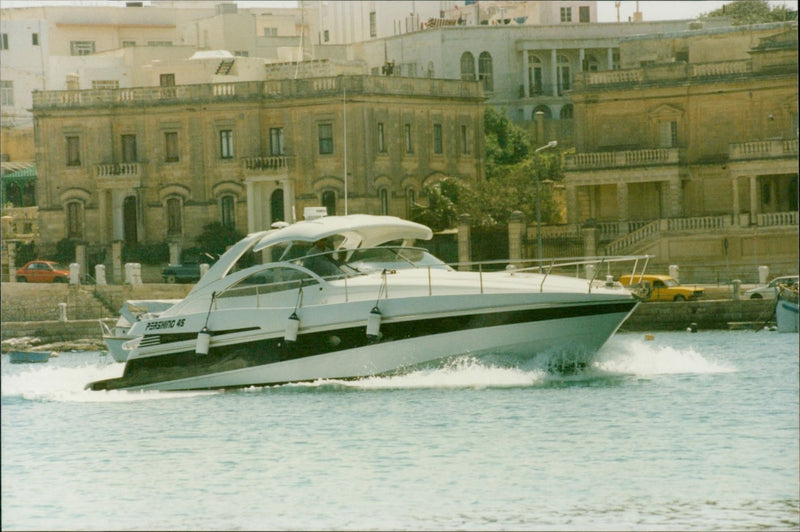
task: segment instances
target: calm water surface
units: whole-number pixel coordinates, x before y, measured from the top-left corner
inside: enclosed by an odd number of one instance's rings
[[[476,529],[798,530],[800,526],[798,335],[763,331],[659,333],[651,342],[642,334],[619,334],[606,345],[593,368],[574,376],[554,376],[534,367],[502,368],[465,357],[433,369],[351,383],[332,381],[224,392],[84,392],[86,382],[120,375],[124,366],[99,353],[65,353],[46,364],[12,365],[2,356],[2,526],[3,530],[222,529],[226,530],[277,529]]]

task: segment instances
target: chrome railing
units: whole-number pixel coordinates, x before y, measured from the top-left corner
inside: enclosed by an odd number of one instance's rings
[[[310,255],[285,261],[266,264],[255,270],[245,279],[280,268],[292,268],[300,274],[304,271],[294,268],[307,259],[326,257],[339,265],[342,274],[309,276],[254,284],[237,283],[215,295],[215,309],[219,309],[219,303],[229,298],[248,296],[255,296],[255,308],[261,305],[260,296],[282,292],[291,299],[290,291],[299,290],[325,282],[342,281],[345,301],[350,300],[354,289],[347,281],[372,273],[380,273],[382,288],[380,298],[389,299],[390,287],[390,274],[402,269],[413,269],[426,270],[427,286],[420,286],[430,297],[437,294],[436,278],[431,274],[434,269],[455,269],[477,273],[475,288],[477,293],[485,294],[485,276],[504,271],[511,274],[541,274],[538,291],[542,292],[550,275],[567,275],[588,279],[588,294],[595,287],[613,284],[613,279],[623,273],[628,273],[632,276],[643,275],[651,255],[636,255],[605,257],[573,257],[542,259],[511,259],[446,263],[438,261],[421,248],[387,246],[354,250],[339,250]],[[391,264],[386,261],[353,260],[353,252],[360,254],[371,251],[394,256],[396,260]],[[410,251],[421,254],[418,261],[403,255]],[[351,255],[338,262],[336,256]],[[297,300],[299,306],[302,298],[298,293]],[[632,266],[622,266],[626,263]]]

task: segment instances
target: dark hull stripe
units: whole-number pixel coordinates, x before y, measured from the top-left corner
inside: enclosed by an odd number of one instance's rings
[[[94,382],[89,385],[93,389],[113,389],[178,379],[268,364],[360,347],[376,343],[384,344],[400,340],[481,328],[617,313],[628,313],[635,307],[637,301],[612,302],[487,313],[482,313],[436,318],[424,318],[396,323],[386,322],[381,324],[381,334],[379,339],[368,339],[366,333],[366,317],[363,324],[338,330],[300,334],[295,342],[285,342],[283,337],[252,341],[245,343],[226,346],[213,347],[207,355],[198,355],[192,350],[157,356],[128,360],[122,378]]]

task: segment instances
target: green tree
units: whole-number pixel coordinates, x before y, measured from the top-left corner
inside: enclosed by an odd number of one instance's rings
[[[503,172],[504,167],[522,162],[530,155],[531,136],[523,129],[513,124],[508,118],[504,110],[499,111],[489,106],[485,111],[484,120],[485,146],[485,169],[488,180]]]
[[[557,206],[550,195],[551,187],[541,185],[542,180],[560,181],[563,176],[560,153],[555,150],[547,150],[535,155],[530,136],[524,129],[512,123],[503,112],[488,107],[484,117],[485,144],[486,148],[484,164],[487,179],[470,188],[453,178],[446,179],[424,189],[422,194],[428,198],[428,206],[415,205],[412,209],[411,219],[429,226],[436,231],[455,227],[459,214],[466,213],[470,215],[474,226],[488,227],[507,223],[512,212],[517,210],[524,213],[528,221],[535,220],[536,206],[536,175],[540,179],[541,218],[543,222],[553,222],[558,218]]]
[[[197,247],[204,252],[209,252],[218,256],[225,252],[227,247],[237,242],[245,236],[233,227],[226,226],[220,222],[213,222],[204,226],[202,232],[196,239]]]
[[[423,196],[427,197],[428,202],[427,206],[416,204],[411,207],[410,219],[428,226],[435,231],[439,231],[454,227],[457,223],[459,214],[466,211],[460,210],[460,206],[464,203],[469,192],[456,178],[446,178],[424,188],[422,192]]]
[[[766,0],[734,0],[734,1],[708,13],[702,14],[699,18],[731,17],[733,25],[744,25],[797,19],[797,11],[788,9],[783,5],[771,7]]]

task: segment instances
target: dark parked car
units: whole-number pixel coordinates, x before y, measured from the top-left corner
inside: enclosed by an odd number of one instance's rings
[[[69,269],[53,261],[39,260],[35,260],[29,262],[16,271],[16,280],[19,282],[36,282],[47,283],[58,282],[65,283],[69,281],[70,274]]]
[[[209,253],[203,253],[195,260],[185,257],[181,264],[171,264],[162,269],[162,277],[165,282],[170,284],[179,283],[196,283],[200,278],[200,263],[213,264],[217,258]]]

